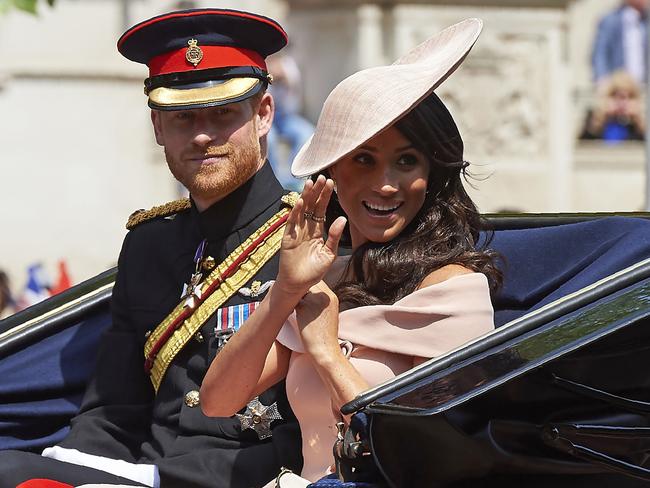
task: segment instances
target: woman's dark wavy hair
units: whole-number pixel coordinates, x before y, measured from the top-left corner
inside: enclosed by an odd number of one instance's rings
[[[433,92],[394,125],[420,151],[428,158],[430,165],[427,193],[422,207],[413,220],[395,239],[385,243],[367,242],[354,251],[348,265],[352,271],[350,280],[339,282],[334,290],[341,302],[353,307],[377,304],[391,304],[413,292],[428,274],[446,265],[457,264],[486,275],[493,290],[501,285],[502,275],[496,265],[498,254],[487,248],[492,235],[477,249],[480,231],[486,228],[474,204],[463,187],[461,176],[466,179],[468,163],[463,158],[464,145],[457,127],[450,113],[440,99]],[[338,215],[345,215],[334,193],[327,211],[327,222],[332,222]],[[347,226],[341,244],[351,243]]]

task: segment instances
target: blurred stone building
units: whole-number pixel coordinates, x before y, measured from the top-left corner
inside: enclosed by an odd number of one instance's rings
[[[436,91],[452,110],[464,137],[467,159],[474,164],[476,190],[470,191],[483,212],[491,212],[506,208],[532,212],[640,210],[643,205],[644,180],[643,145],[638,143],[606,146],[601,143],[578,143],[576,138],[593,95],[589,61],[592,42],[599,17],[618,4],[617,0],[441,0],[365,2],[338,0],[289,0],[289,21],[296,56],[306,69],[304,77],[309,114],[316,118],[321,101],[338,79],[358,68],[389,62],[441,28],[467,17],[481,17],[485,22],[484,30],[477,44],[459,70]]]
[[[577,143],[575,138],[592,98],[589,59],[597,18],[616,4],[618,0],[429,0],[425,1],[293,0],[188,1],[134,0],[57,0],[55,8],[42,7],[38,17],[16,12],[0,18],[0,194],[1,216],[0,264],[19,286],[28,263],[40,260],[50,266],[59,258],[67,258],[74,280],[80,281],[115,264],[129,213],[178,197],[183,191],[168,173],[161,149],[154,142],[142,85],[147,70],[120,57],[115,48],[116,40],[127,25],[180,6],[221,7],[251,10],[279,19],[290,34],[290,49],[303,71],[306,116],[315,121],[325,96],[339,80],[360,68],[387,63],[443,27],[467,17],[481,17],[485,22],[484,32],[464,65],[438,91],[454,113],[466,143],[466,158],[474,164],[472,194],[484,213],[506,208],[532,212],[639,210],[643,204],[644,165],[642,144],[605,145]]]

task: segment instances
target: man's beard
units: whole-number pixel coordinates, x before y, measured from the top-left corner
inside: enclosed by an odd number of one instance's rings
[[[174,177],[186,187],[192,196],[200,199],[218,201],[238,188],[256,173],[261,159],[261,155],[259,141],[255,136],[248,145],[237,145],[229,143],[219,146],[209,146],[202,155],[206,157],[215,156],[224,156],[221,162],[201,166],[195,174],[181,161],[177,161],[165,150],[165,154],[168,165]]]

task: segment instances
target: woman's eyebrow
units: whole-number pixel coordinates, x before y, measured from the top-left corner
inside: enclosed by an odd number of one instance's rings
[[[374,146],[367,145],[363,145],[358,149],[365,150],[371,152],[375,152],[375,153],[379,151],[379,148]],[[403,147],[395,148],[394,152],[400,152],[414,148],[414,144],[409,144]]]
[[[395,152],[401,152],[407,150],[415,148],[413,144],[408,144],[408,145],[401,147],[395,149]]]

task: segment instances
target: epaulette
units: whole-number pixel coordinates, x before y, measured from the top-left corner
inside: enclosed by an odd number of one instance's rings
[[[292,208],[296,205],[295,204],[300,196],[300,194],[296,192],[289,192],[288,194],[284,195],[281,197],[281,201],[283,204]]]
[[[159,217],[167,217],[169,216],[191,208],[191,203],[189,198],[184,198],[169,202],[159,206],[155,206],[148,210],[141,209],[136,211],[131,214],[127,222],[126,229],[131,230],[140,224]]]

